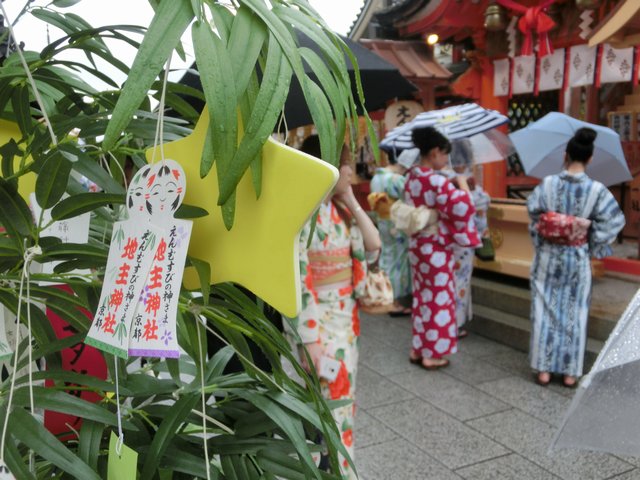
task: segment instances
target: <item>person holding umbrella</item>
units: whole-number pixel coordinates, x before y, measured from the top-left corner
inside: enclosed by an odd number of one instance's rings
[[[405,187],[404,202],[415,207],[423,206],[438,211],[438,230],[424,229],[411,236],[409,257],[412,270],[413,286],[413,309],[412,314],[413,326],[412,347],[410,353],[410,362],[428,370],[446,367],[450,361],[443,356],[456,352],[458,334],[455,311],[456,300],[452,246],[456,244],[466,247],[477,247],[481,243],[473,218],[475,211],[465,176],[458,177],[458,188],[444,176],[436,172],[448,165],[448,155],[451,150],[451,144],[448,139],[432,126],[413,129],[412,136],[413,144],[420,149],[420,164],[409,171]]]
[[[584,171],[592,159],[597,132],[590,128],[579,128],[566,146],[562,173],[546,176],[529,197],[527,204],[530,221],[530,232],[536,253],[531,270],[531,314],[532,330],[530,344],[530,365],[537,372],[535,382],[546,387],[553,373],[563,375],[563,386],[574,388],[582,373],[587,331],[586,332],[591,290],[591,269],[590,258],[602,258],[612,253],[609,244],[613,242],[625,223],[624,216],[614,197],[603,184],[590,178]]]

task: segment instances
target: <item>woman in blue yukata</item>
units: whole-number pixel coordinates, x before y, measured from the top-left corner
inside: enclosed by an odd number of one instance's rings
[[[406,234],[396,229],[390,218],[390,208],[392,204],[403,196],[406,178],[405,174],[418,160],[420,156],[419,149],[405,149],[399,156],[396,163],[393,163],[387,167],[378,167],[370,183],[371,194],[367,197],[372,210],[375,214],[382,244],[379,262],[380,268],[388,274],[392,286],[394,297],[394,309],[388,313],[392,316],[411,315],[411,287],[411,272],[408,258],[409,240]]]
[[[531,313],[532,329],[530,345],[531,367],[537,371],[536,383],[545,386],[550,382],[552,374],[561,374],[566,387],[573,388],[582,374],[591,291],[591,258],[601,258],[611,254],[610,246],[625,223],[624,216],[613,196],[604,185],[589,178],[584,171],[593,155],[596,131],[581,127],[567,144],[565,156],[565,168],[562,173],[546,177],[536,188],[528,200],[528,210],[531,221],[530,230],[535,249],[535,256],[531,271]]]

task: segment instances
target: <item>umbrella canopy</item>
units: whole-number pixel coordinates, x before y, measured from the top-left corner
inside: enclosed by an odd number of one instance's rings
[[[586,172],[590,177],[608,186],[627,181],[632,179],[622,148],[619,136],[616,132],[609,128],[584,122],[558,112],[552,112],[524,128],[509,135],[517,151],[526,174],[533,177],[542,178],[548,175],[560,173],[563,169],[566,144],[579,128],[586,127],[593,128],[597,132],[593,158],[587,167]]]
[[[572,448],[602,451],[619,454],[640,456],[640,357],[640,290],[632,300],[611,334],[588,375],[583,378],[550,448]]]
[[[509,121],[507,117],[496,111],[485,109],[474,103],[464,104],[465,105],[454,106],[439,110],[435,110],[419,114],[413,120],[390,131],[380,143],[380,147],[387,152],[415,148],[410,136],[413,129],[431,126],[436,128],[451,140],[472,137],[502,125]]]
[[[392,99],[412,97],[413,92],[417,92],[418,88],[404,78],[397,67],[388,62],[378,55],[348,38],[341,37],[353,53],[358,63],[365,102],[366,111],[373,111],[385,107],[387,102]],[[299,83],[294,75],[291,83],[284,109],[287,127],[291,128],[312,124],[312,119]],[[195,62],[179,82],[202,91],[202,87]],[[316,43],[300,32],[296,31],[300,47],[305,47],[311,49],[322,58],[323,53]],[[354,68],[349,59],[345,54],[345,63],[350,79],[353,96],[359,108]],[[196,110],[204,109],[204,102],[194,97],[189,96],[185,98]],[[304,63],[305,72],[317,83],[317,79],[308,64]]]
[[[398,68],[367,48],[346,37],[341,37],[346,44],[350,48],[358,63],[365,102],[366,111],[374,111],[385,107],[388,101],[397,98],[412,98],[412,94],[419,89],[403,77]],[[285,113],[288,127],[292,128],[313,123],[312,119],[299,83],[294,76],[291,83],[290,90],[285,105]],[[299,46],[309,48],[322,57],[322,53],[318,45],[302,32],[297,31]],[[354,68],[349,58],[345,55],[345,62],[350,79],[352,91],[357,106],[358,100]],[[305,62],[305,72],[309,74],[313,80],[318,81],[310,68]]]

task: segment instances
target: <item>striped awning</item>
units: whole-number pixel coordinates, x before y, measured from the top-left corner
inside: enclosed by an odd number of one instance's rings
[[[508,117],[496,111],[485,109],[474,103],[464,104],[465,105],[454,106],[439,110],[435,110],[419,114],[413,120],[390,131],[380,143],[380,148],[386,151],[397,151],[415,147],[412,141],[411,136],[413,129],[431,126],[437,129],[452,141],[458,139],[471,137],[502,125],[508,122]]]

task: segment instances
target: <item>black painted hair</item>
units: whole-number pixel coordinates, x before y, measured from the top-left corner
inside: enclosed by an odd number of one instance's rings
[[[594,146],[594,142],[597,136],[597,132],[591,128],[585,127],[577,130],[574,135],[569,141],[566,148],[566,153],[570,161],[585,163],[593,156]]]
[[[440,148],[443,152],[448,153],[451,151],[451,143],[445,136],[433,127],[429,126],[414,129],[412,132],[412,140],[414,144],[420,151],[421,155],[426,155],[435,148]]]
[[[315,134],[311,134],[303,142],[300,148],[301,151],[317,158],[321,158],[321,152],[319,136]]]

